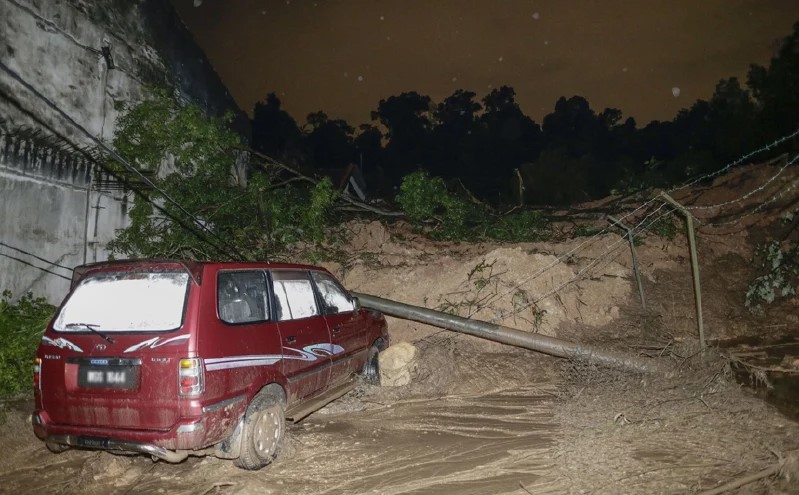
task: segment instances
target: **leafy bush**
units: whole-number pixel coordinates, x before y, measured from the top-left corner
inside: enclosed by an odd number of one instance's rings
[[[537,211],[523,210],[507,215],[496,215],[483,206],[471,203],[448,191],[445,182],[440,177],[432,177],[425,171],[418,171],[405,176],[396,199],[403,211],[414,224],[421,225],[434,225],[429,234],[433,237],[454,240],[475,240],[487,239],[511,242],[532,241],[544,239],[549,235],[548,223]]]
[[[510,242],[525,242],[543,240],[549,237],[549,225],[546,219],[537,211],[523,210],[512,214],[501,216],[495,221],[490,221],[486,232],[486,236],[492,239]]]
[[[448,239],[461,239],[468,236],[467,222],[474,224],[480,215],[476,208],[462,198],[448,192],[444,181],[438,177],[432,177],[425,171],[418,171],[405,176],[396,199],[404,212],[412,222],[419,224],[435,224],[440,228],[431,232],[432,237]]]
[[[757,250],[756,256],[760,261],[760,271],[766,272],[754,279],[750,284],[746,293],[745,305],[751,312],[758,313],[762,312],[764,304],[771,304],[779,297],[788,297],[796,294],[796,285],[799,280],[799,244],[790,245],[783,248],[778,241],[773,241]]]
[[[11,292],[4,291],[0,300],[0,340],[3,344],[0,348],[0,397],[12,397],[32,390],[33,362],[35,352],[44,330],[54,311],[54,307],[48,304],[44,298],[35,298],[29,293],[23,296],[15,303],[11,303]]]

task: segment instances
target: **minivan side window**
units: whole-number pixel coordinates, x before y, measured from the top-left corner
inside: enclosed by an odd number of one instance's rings
[[[306,318],[320,314],[318,309],[312,284],[307,271],[277,270],[272,273],[273,286],[276,302],[275,310],[278,321]]]
[[[321,296],[324,314],[331,314],[349,312],[354,311],[354,305],[349,295],[338,283],[334,278],[327,274],[320,272],[312,272],[313,278]]]
[[[227,271],[218,273],[217,282],[217,301],[219,318],[224,322],[233,324],[265,321],[269,319],[267,291],[264,271],[251,271]]]

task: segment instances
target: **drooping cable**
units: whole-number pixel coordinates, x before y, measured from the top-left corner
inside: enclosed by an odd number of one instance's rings
[[[225,240],[187,210],[178,202],[141,172],[132,165],[109,146],[98,139],[55,104],[0,60],[0,68],[16,81],[28,90],[82,133],[94,142],[112,158],[122,165],[125,169],[136,176],[145,184],[161,194],[165,199],[173,205],[203,231],[218,241],[228,250],[223,249],[202,236],[200,238],[211,245],[221,253],[227,254],[231,252],[240,260],[246,259],[236,247]],[[172,219],[178,222],[181,226],[186,227],[185,223],[171,215],[159,206],[159,210],[166,214]],[[193,229],[188,229],[196,235],[197,231]]]

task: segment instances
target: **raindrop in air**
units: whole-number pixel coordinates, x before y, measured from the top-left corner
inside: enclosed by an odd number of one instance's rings
[[[680,96],[681,91],[679,87],[673,87],[671,91],[672,91],[672,94],[675,98]]]

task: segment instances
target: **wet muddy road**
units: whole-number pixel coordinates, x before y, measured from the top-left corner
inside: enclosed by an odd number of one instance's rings
[[[22,411],[12,411],[2,429],[2,435],[14,448],[6,453],[0,472],[0,491],[7,493],[116,493],[183,493],[197,495],[209,493],[329,494],[348,493],[410,494],[458,493],[462,494],[548,492],[561,492],[552,473],[553,454],[558,428],[553,419],[553,389],[550,384],[473,395],[455,395],[432,399],[408,399],[382,403],[380,394],[359,399],[348,398],[328,410],[323,410],[290,429],[283,455],[272,465],[258,472],[246,472],[233,467],[230,462],[212,458],[191,458],[178,466],[153,461],[143,457],[119,456],[101,452],[69,451],[59,455],[51,454],[32,434]]]

